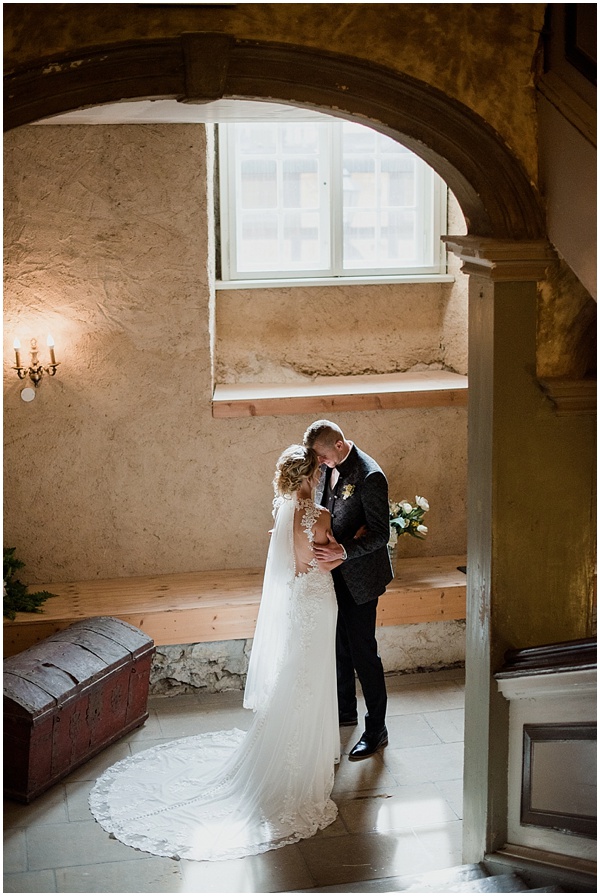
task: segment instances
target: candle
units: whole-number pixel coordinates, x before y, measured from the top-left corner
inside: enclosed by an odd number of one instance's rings
[[[20,351],[21,345],[19,339],[15,337],[13,345],[15,350],[16,366],[21,367]]]
[[[54,341],[52,335],[48,333],[47,340],[47,344],[50,350],[50,360],[52,365],[56,364],[54,348]]]

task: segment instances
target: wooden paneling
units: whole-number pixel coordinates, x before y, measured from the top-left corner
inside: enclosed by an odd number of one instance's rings
[[[396,576],[380,599],[378,607],[378,625],[395,625],[456,619],[464,619],[466,615],[466,575],[457,568],[466,564],[465,556],[448,556],[450,557],[416,558],[401,560],[397,563]]]
[[[14,621],[4,620],[4,656],[11,656],[81,619],[97,616],[114,616],[141,629],[158,645],[179,644],[248,638],[253,636],[262,591],[263,570],[256,568],[209,571],[44,585],[36,585],[36,589],[47,589],[57,595],[45,601],[42,614],[19,613]],[[466,576],[456,568],[465,562],[465,556],[457,556],[399,560],[397,575],[380,601],[378,611],[379,626],[465,618]]]

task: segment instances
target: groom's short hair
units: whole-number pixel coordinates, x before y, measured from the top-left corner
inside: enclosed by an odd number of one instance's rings
[[[309,426],[304,435],[304,445],[314,449],[315,442],[323,446],[331,447],[338,441],[345,441],[344,435],[340,427],[330,421],[324,419],[316,421]]]

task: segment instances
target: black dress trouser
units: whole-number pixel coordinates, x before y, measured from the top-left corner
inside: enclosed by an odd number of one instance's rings
[[[336,633],[336,654],[338,706],[340,716],[354,717],[357,713],[355,670],[359,680],[367,708],[365,730],[370,733],[376,733],[382,730],[385,724],[387,697],[383,667],[378,651],[375,635],[377,598],[360,605],[355,602],[338,570],[334,568],[333,576],[338,606],[338,615]]]

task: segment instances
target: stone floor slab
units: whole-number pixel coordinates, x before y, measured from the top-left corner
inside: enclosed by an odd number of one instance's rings
[[[142,859],[135,859],[131,861],[103,863],[101,877],[95,864],[56,869],[57,891],[75,893],[100,892],[105,893],[128,893],[149,892],[163,893],[180,892],[182,887],[182,875],[179,862],[167,858],[150,857]]]
[[[30,804],[22,804],[12,800],[5,800],[3,825],[5,829],[24,826],[31,827],[38,824],[47,824],[64,822],[68,821],[66,806],[65,788],[62,783],[58,783],[42,794]]]
[[[442,742],[464,742],[464,708],[448,710],[441,710],[430,712],[424,714],[424,719]]]
[[[299,846],[316,886],[339,886],[342,891],[347,883],[360,880],[372,880],[393,875],[413,873],[423,868],[427,857],[427,852],[412,832],[400,832],[393,835],[381,834],[352,834],[327,841],[314,839],[303,841]]]
[[[40,894],[57,892],[54,869],[36,872],[26,872],[19,874],[4,874],[3,893],[31,893]]]
[[[84,822],[79,821],[75,823],[37,826],[27,830],[28,870],[40,870],[81,865],[102,865],[109,862],[136,860],[141,853],[111,838],[96,821]]]
[[[407,748],[403,749],[385,748],[384,761],[386,767],[396,780],[398,784],[417,783],[432,781],[454,780],[457,776],[457,769],[462,769],[463,745],[458,743],[448,744],[442,743],[418,748]]]
[[[259,855],[234,860],[215,862],[192,862],[184,860],[181,862],[183,875],[183,892],[200,893],[256,893],[287,892],[307,887],[313,886],[314,882],[297,843]]]
[[[423,784],[398,787],[387,797],[345,801],[340,803],[339,807],[341,816],[348,831],[352,833],[367,832],[387,833],[397,831],[407,831],[437,823],[453,822],[457,820],[457,816],[432,782]]]

